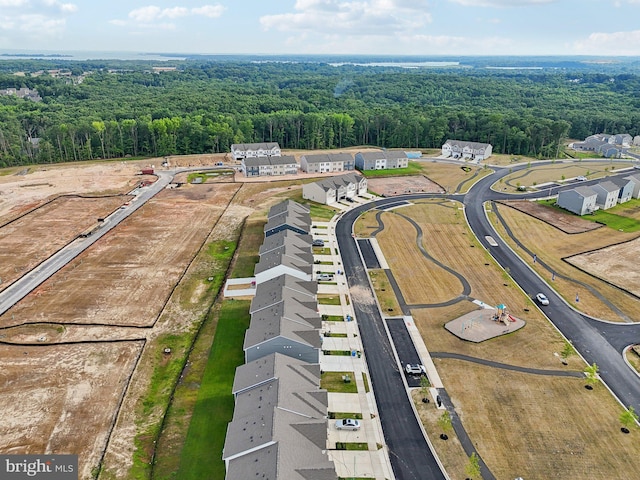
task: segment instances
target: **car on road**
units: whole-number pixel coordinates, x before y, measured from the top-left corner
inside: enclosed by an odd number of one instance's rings
[[[576,177],[576,180],[579,181],[586,181],[587,179],[587,177],[585,176],[580,176]]]
[[[360,424],[359,420],[346,418],[348,419],[340,419],[336,421],[335,425],[337,430],[350,430],[354,431],[360,429]]]
[[[405,367],[405,372],[410,375],[421,375],[425,370],[423,366],[419,364],[411,364],[407,363]]]
[[[324,240],[320,239],[315,239],[317,240],[313,240],[312,245],[312,246],[317,247],[324,247]]]
[[[549,299],[543,293],[539,293],[536,295],[536,299],[541,305],[545,306],[549,305]]]

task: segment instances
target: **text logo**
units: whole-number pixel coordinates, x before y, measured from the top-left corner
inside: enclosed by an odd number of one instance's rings
[[[40,479],[45,480],[78,480],[78,455],[0,455],[0,480]]]

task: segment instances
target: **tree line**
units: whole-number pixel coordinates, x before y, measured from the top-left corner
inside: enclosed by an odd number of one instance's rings
[[[75,79],[12,74],[9,61],[0,68],[0,89],[24,86],[37,89],[43,100],[36,102],[11,96],[0,96],[0,167],[36,163],[48,163],[110,158],[228,152],[232,143],[277,142],[285,149],[327,149],[366,145],[388,148],[426,149],[439,148],[448,138],[491,143],[495,152],[544,158],[557,157],[566,138],[581,139],[596,132],[640,134],[640,102],[635,94],[640,88],[640,77],[629,73],[614,75],[580,72],[540,73],[500,73],[457,70],[427,71],[349,66],[338,67],[314,63],[279,63],[205,62],[176,62],[177,72],[149,73],[149,64],[117,62],[117,66],[67,63]],[[20,68],[47,65],[46,61],[20,62]]]

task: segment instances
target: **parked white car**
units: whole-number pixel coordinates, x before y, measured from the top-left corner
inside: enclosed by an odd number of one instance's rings
[[[425,372],[425,370],[423,366],[419,364],[406,364],[405,369],[406,373],[412,375],[420,375]]]
[[[360,428],[360,424],[359,420],[354,419],[350,419],[346,418],[348,419],[340,419],[336,421],[335,425],[337,430],[359,430]]]

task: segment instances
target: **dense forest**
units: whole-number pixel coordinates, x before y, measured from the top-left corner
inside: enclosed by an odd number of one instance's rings
[[[338,66],[320,62],[260,62],[231,59],[216,61],[195,58],[181,61],[169,60],[166,66],[176,66],[176,71],[153,71],[151,62],[99,61],[61,61],[17,59],[0,60],[0,93],[6,88],[28,88],[38,90],[41,102],[10,95],[0,95],[0,167],[28,164],[106,158],[150,156],[228,151],[232,143],[276,141],[285,149],[324,149],[363,145],[412,149],[437,148],[448,138],[492,143],[495,152],[544,158],[557,156],[565,138],[581,139],[593,133],[619,133],[640,134],[640,71],[611,72],[561,68],[499,70],[483,68],[405,68],[343,64]],[[60,76],[47,70],[63,67],[68,75]]]

